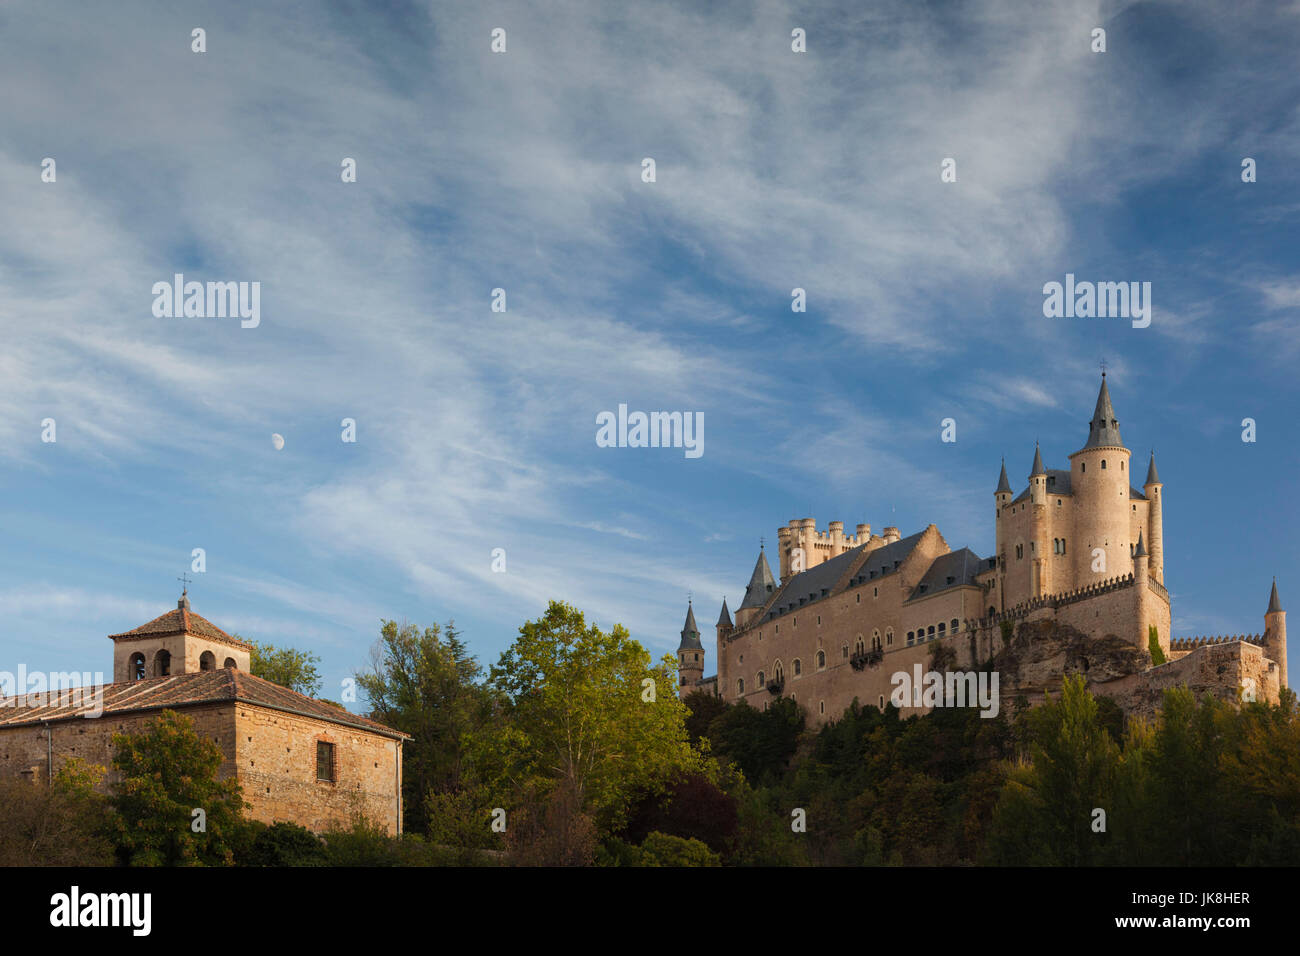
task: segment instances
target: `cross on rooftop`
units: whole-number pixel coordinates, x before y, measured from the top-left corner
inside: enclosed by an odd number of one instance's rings
[[[188,583],[192,583],[192,579],[189,579],[186,573],[182,572],[184,574],[176,579],[183,582],[183,595],[187,594],[187,589]]]

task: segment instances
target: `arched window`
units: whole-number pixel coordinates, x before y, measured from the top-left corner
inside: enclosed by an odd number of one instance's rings
[[[156,652],[154,659],[154,677],[169,676],[170,672],[170,653],[164,649],[161,649]]]
[[[892,646],[894,634],[893,633],[892,627],[887,628],[886,635],[886,646]]]
[[[757,684],[760,689],[764,686],[765,682],[764,676],[765,678],[764,672],[760,670],[757,674]]]
[[[783,681],[783,667],[780,661],[775,663],[774,674],[774,679],[778,682]]]
[[[906,642],[908,646],[914,645],[915,634],[914,630],[907,633],[907,638]]]
[[[1107,466],[1106,460],[1102,458],[1101,462],[1101,466],[1102,470],[1106,470]]]
[[[988,617],[991,618],[995,616],[996,612],[995,607],[991,606],[988,609]]]
[[[1125,471],[1125,463],[1122,459],[1121,462],[1121,471]]]
[[[215,655],[210,651],[204,651],[200,657],[200,670],[207,671],[215,669]]]
[[[819,650],[817,653],[817,663],[818,669],[823,669],[826,665],[826,656],[824,650]]]
[[[946,627],[945,622],[940,622],[938,625],[938,635],[941,639],[945,635]]]
[[[935,636],[936,629],[934,625],[929,625],[927,633],[927,640],[933,640]]]
[[[231,657],[227,657],[224,662],[223,667],[231,669],[237,669],[237,664],[235,660]]]
[[[1066,554],[1066,539],[1062,538],[1060,542],[1061,552],[1062,555]]]
[[[792,661],[793,669],[793,673],[795,677],[801,676],[801,660],[796,658]]]
[[[865,652],[865,646],[863,637],[860,633],[857,637],[854,650],[856,654],[861,654]]]
[[[146,674],[146,667],[145,656],[141,653],[137,652],[131,656],[130,660],[129,671],[131,680],[141,680],[145,678]]]
[[[744,682],[743,678],[737,680],[737,694],[742,695],[745,693]]]
[[[1081,462],[1081,473],[1086,472],[1086,462]]]
[[[847,643],[842,646],[842,659],[848,659],[849,655],[849,649]]]
[[[959,629],[959,619],[952,619],[950,627],[950,631],[955,632]]]

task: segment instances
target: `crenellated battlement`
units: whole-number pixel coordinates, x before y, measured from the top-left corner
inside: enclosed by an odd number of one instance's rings
[[[1190,651],[1203,646],[1241,642],[1257,645],[1262,645],[1264,639],[1262,634],[1248,634],[1246,635],[1227,635],[1174,638],[1170,640],[1170,649],[1174,651]]]

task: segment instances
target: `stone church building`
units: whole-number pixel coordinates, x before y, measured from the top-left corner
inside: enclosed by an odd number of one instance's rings
[[[716,626],[717,676],[704,678],[705,651],[690,607],[678,649],[681,696],[699,690],[761,708],[779,696],[790,696],[816,724],[837,717],[854,701],[884,708],[899,672],[930,671],[936,641],[946,646],[947,670],[998,668],[1003,702],[1022,694],[1033,703],[1058,689],[1065,673],[1084,673],[1094,693],[1112,696],[1127,712],[1154,713],[1164,688],[1184,685],[1231,699],[1276,699],[1287,684],[1285,616],[1274,583],[1261,634],[1172,639],[1170,596],[1164,582],[1163,485],[1152,453],[1142,484],[1137,486],[1104,375],[1086,440],[1064,469],[1047,469],[1038,447],[1023,491],[1013,489],[1004,462],[994,494],[995,554],[983,558],[966,548],[953,551],[935,524],[904,538],[894,526],[875,534],[867,523],[846,534],[840,520],[819,532],[812,517],[792,520],[778,531],[780,579],[775,578],[762,549],[733,620],[725,599]]]
[[[133,630],[109,636],[114,643],[113,682],[88,692],[81,688],[0,699],[0,775],[47,782],[67,758],[76,757],[111,770],[112,733],[139,733],[165,708],[191,717],[197,734],[217,742],[225,756],[218,775],[238,779],[246,804],[245,815],[267,823],[292,821],[315,831],[349,825],[358,811],[396,835],[401,827],[402,742],[408,735],[326,702],[310,698],[249,673],[251,646],[193,612],[185,593],[175,609]]]

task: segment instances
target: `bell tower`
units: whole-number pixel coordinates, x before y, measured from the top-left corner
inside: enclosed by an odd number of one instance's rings
[[[133,630],[110,636],[114,643],[114,683],[165,677],[227,667],[248,671],[252,645],[227,633],[192,611],[186,589],[177,603],[176,608]]]

